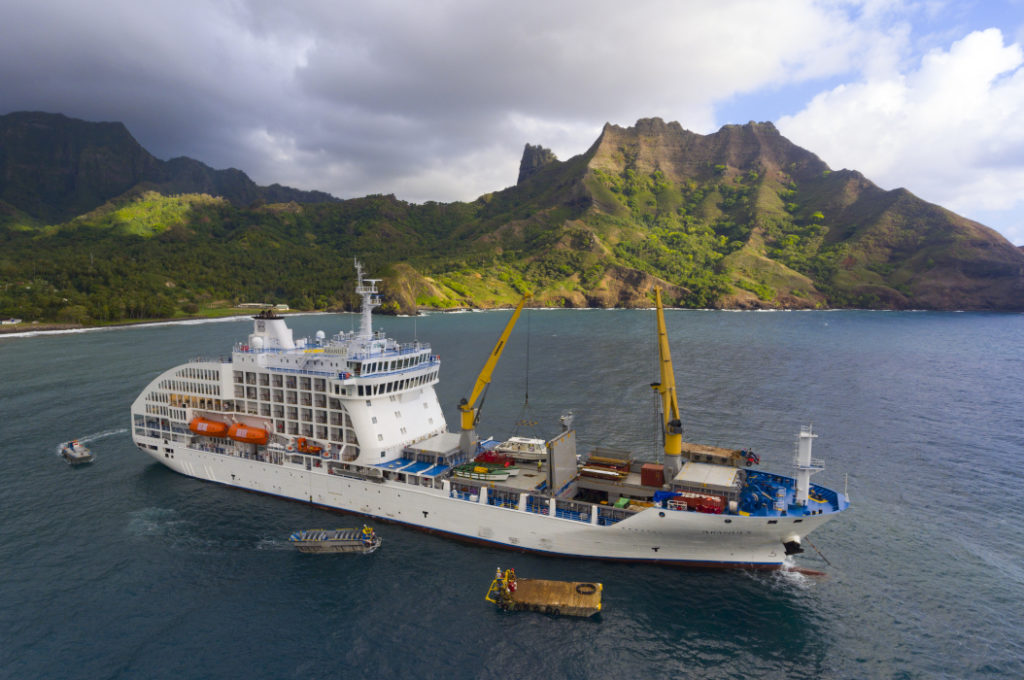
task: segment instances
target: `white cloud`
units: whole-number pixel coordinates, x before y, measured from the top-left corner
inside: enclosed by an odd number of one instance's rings
[[[859,82],[842,85],[816,96],[800,113],[782,118],[777,123],[782,133],[796,143],[815,152],[833,167],[853,167],[884,188],[905,187],[917,195],[969,217],[977,215],[1005,220],[1004,224],[992,224],[1014,243],[1024,243],[1024,221],[1016,221],[1024,210],[1024,56],[1020,44],[1005,44],[999,29],[972,32],[945,49],[934,49],[923,56],[917,64],[903,72],[874,73]]]

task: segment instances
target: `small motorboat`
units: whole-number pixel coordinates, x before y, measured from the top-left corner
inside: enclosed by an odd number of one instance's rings
[[[494,451],[500,454],[506,454],[517,460],[528,461],[547,460],[548,454],[545,440],[536,438],[516,437],[514,436],[495,447]]]
[[[60,452],[62,457],[71,465],[78,465],[93,462],[94,457],[91,451],[76,439],[63,444]]]
[[[309,529],[297,531],[290,536],[289,541],[293,543],[301,553],[359,553],[368,554],[374,552],[382,543],[381,537],[377,536],[373,528],[364,525],[362,529],[349,528],[329,529]]]

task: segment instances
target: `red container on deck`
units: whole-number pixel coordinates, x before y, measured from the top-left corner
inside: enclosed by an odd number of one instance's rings
[[[641,469],[641,483],[643,486],[660,487],[664,486],[664,468],[663,464],[644,463]]]

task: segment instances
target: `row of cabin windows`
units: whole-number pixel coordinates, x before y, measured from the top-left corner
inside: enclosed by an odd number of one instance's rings
[[[215,395],[219,393],[219,385],[179,380],[162,380],[157,387],[174,392],[182,392],[194,394],[202,394]]]
[[[418,355],[391,360],[352,362],[349,363],[349,369],[356,375],[364,375],[401,370],[419,365],[429,359],[429,355],[425,354]]]
[[[234,384],[239,385],[251,385],[256,386],[295,389],[310,391],[325,392],[327,388],[326,378],[312,378],[303,376],[285,375],[265,373],[234,371]]]
[[[176,375],[187,378],[203,380],[215,382],[219,382],[220,378],[219,370],[190,367],[186,367],[177,371]]]
[[[163,401],[169,401],[171,405],[181,408],[191,407],[205,410],[222,411],[228,411],[232,410],[231,402],[222,402],[221,398],[205,397],[172,393],[171,395],[162,394]]]
[[[430,382],[436,378],[438,372],[434,371],[432,373],[396,381],[374,385],[358,385],[358,392],[357,396],[372,396],[385,394],[419,386]]]
[[[239,385],[235,385],[234,396],[238,398],[244,398],[264,401],[322,408],[327,407],[328,399],[324,394],[299,392],[292,390],[285,391],[279,389],[261,388]],[[341,408],[339,400],[330,398],[331,408]]]
[[[352,427],[352,420],[347,412],[331,411],[273,405],[265,402],[247,401],[239,401],[237,412],[302,422],[339,426]]]

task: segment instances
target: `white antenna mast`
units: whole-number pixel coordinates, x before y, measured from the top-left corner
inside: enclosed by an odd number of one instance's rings
[[[362,297],[362,302],[361,306],[362,316],[359,334],[360,339],[368,340],[372,339],[372,310],[380,305],[381,301],[375,285],[382,279],[363,279],[363,265],[356,259],[354,263],[357,273],[357,282],[356,293]]]

